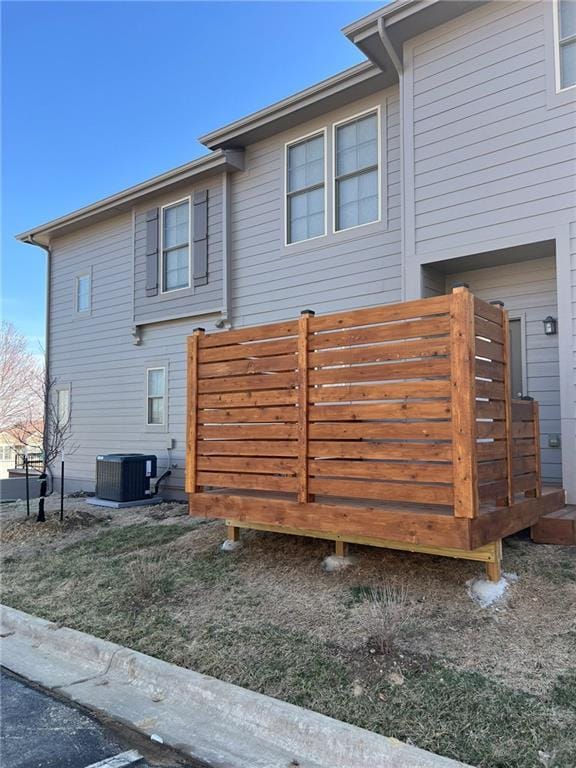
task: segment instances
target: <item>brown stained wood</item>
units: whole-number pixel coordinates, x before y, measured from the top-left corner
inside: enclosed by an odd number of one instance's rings
[[[289,336],[296,336],[298,328],[298,322],[294,321],[283,322],[212,333],[204,337],[199,345],[201,349],[205,349],[267,339]]]
[[[241,392],[224,393],[216,394],[198,394],[198,407],[201,409],[216,408],[236,408],[266,406],[296,405],[297,401],[297,393],[295,389],[284,388],[286,389],[276,389]]]
[[[338,557],[347,557],[348,553],[348,545],[346,542],[339,540],[335,540],[334,554]]]
[[[525,401],[514,399],[511,402],[513,421],[531,421],[533,418],[533,412],[532,401]]]
[[[451,375],[452,401],[454,496],[454,516],[461,518],[474,518],[478,510],[478,499],[475,432],[476,428],[475,338],[474,329],[474,297],[464,288],[455,288],[451,296],[451,358],[452,366]]]
[[[199,340],[203,335],[203,331],[197,330],[187,341],[187,427],[186,450],[185,487],[187,493],[192,494],[197,492],[196,465],[197,433],[198,424],[197,417],[198,410],[197,403],[198,373],[198,348]]]
[[[382,482],[348,479],[319,478],[313,477],[309,480],[309,490],[317,495],[338,497],[397,501],[444,505],[452,504],[453,499],[453,490],[451,486],[427,484]]]
[[[319,503],[298,504],[287,500],[205,493],[190,497],[190,515],[231,519],[239,523],[243,522],[278,525],[295,529],[312,530],[334,534],[367,536],[424,545],[458,548],[470,550],[469,521],[455,518],[447,512],[433,513],[396,507],[392,504],[382,508],[377,507]]]
[[[514,488],[515,492],[524,492],[530,490],[535,490],[537,486],[537,477],[535,473],[528,473],[530,474],[514,475]]]
[[[433,318],[428,318],[381,325],[375,325],[362,328],[352,328],[312,335],[309,341],[309,347],[311,351],[323,349],[364,344],[412,339],[426,337],[447,335],[449,327],[449,320],[448,316]]]
[[[391,418],[396,419],[448,419],[450,415],[450,406],[448,402],[438,401],[440,402],[423,403],[409,402],[376,404],[332,405],[311,405],[309,412],[311,421],[355,421]]]
[[[215,379],[199,380],[198,389],[200,394],[214,394],[232,392],[250,392],[254,390],[271,390],[284,388],[288,389],[295,388],[297,381],[297,377],[295,372],[290,372],[259,374],[237,377],[230,377],[222,379]]]
[[[447,336],[437,339],[418,340],[362,347],[343,348],[332,350],[326,350],[311,352],[309,356],[309,366],[317,368],[336,365],[345,365],[365,363],[377,363],[387,361],[407,360],[414,358],[428,358],[436,356],[444,356],[449,354],[450,346]]]
[[[296,477],[279,477],[271,475],[259,474],[250,474],[198,471],[197,476],[199,485],[224,488],[232,488],[269,491],[282,492],[296,492],[297,488],[297,481]]]
[[[343,367],[316,369],[309,370],[309,383],[313,385],[320,384],[348,383],[353,382],[372,382],[411,379],[419,379],[436,378],[440,376],[448,376],[450,372],[450,363],[447,357],[440,357],[436,358],[427,358],[424,365],[419,361],[391,362],[378,364],[358,365],[343,368]]]
[[[232,525],[226,525],[226,538],[231,541],[236,542],[240,540],[240,528],[236,526]]]
[[[518,475],[537,472],[537,460],[536,456],[529,456],[525,457],[513,458],[513,474]]]
[[[427,399],[448,398],[450,393],[450,383],[446,381],[421,381],[416,382],[358,385],[340,385],[319,387],[313,386],[309,388],[309,402],[335,402],[379,400]]]
[[[433,315],[447,314],[449,310],[449,297],[444,296],[430,298],[357,310],[353,310],[315,317],[310,324],[310,330],[314,333],[322,331],[335,330],[342,328],[354,327],[426,317]]]
[[[496,461],[480,462],[478,464],[478,479],[479,483],[484,483],[495,480],[507,479],[507,464],[506,460],[494,460]]]
[[[508,490],[508,482],[506,477],[503,479],[479,485],[478,489],[479,497],[481,502],[492,499],[493,500],[504,498],[506,497]]]
[[[506,424],[502,421],[476,421],[476,436],[479,438],[506,439]]]
[[[535,433],[535,422],[513,422],[512,425],[511,435],[513,439],[533,438]]]
[[[261,422],[265,423],[280,422],[297,422],[297,411],[296,407],[253,407],[255,408],[215,409],[200,410],[198,413],[198,420],[199,424],[211,424],[222,423],[227,424],[236,423],[240,424]]]
[[[355,458],[393,460],[403,460],[416,461],[425,459],[427,461],[452,461],[452,448],[450,443],[433,442],[419,443],[384,442],[380,443],[341,441],[322,441],[310,440],[309,447],[309,458],[342,458],[351,459]]]
[[[256,457],[207,456],[198,455],[197,460],[197,468],[202,471],[244,473],[255,474],[295,474],[297,466],[297,460],[286,458],[264,458],[260,456]]]
[[[199,440],[197,450],[198,456],[214,456],[219,455],[242,456],[274,456],[297,457],[298,445],[296,440],[289,441],[283,440],[270,441],[260,440],[231,440],[227,441],[219,440]]]
[[[534,448],[536,463],[535,471],[536,477],[536,484],[535,489],[536,497],[541,497],[542,493],[541,455],[540,448],[540,431],[539,406],[536,401],[532,401],[532,410],[534,430]]]
[[[503,383],[504,389],[504,399],[505,419],[504,423],[505,431],[504,436],[506,440],[507,487],[505,495],[502,498],[503,502],[509,506],[513,503],[515,491],[513,473],[512,436],[513,425],[512,408],[510,362],[509,327],[509,322],[508,313],[503,309],[501,309],[502,327],[504,337],[503,350],[504,379]]]
[[[475,328],[476,336],[479,336],[501,344],[505,343],[505,337],[501,323],[496,323],[477,316],[475,319]]]
[[[450,464],[442,463],[418,462],[388,462],[373,460],[358,461],[354,460],[348,461],[327,459],[329,460],[310,460],[309,465],[310,474],[319,477],[351,477],[382,480],[399,481],[452,483],[452,468]]]
[[[269,357],[242,359],[224,362],[199,364],[199,378],[202,382],[207,379],[227,377],[248,376],[260,373],[295,371],[297,367],[297,356],[295,351],[294,353]]]
[[[276,441],[295,439],[297,436],[297,428],[295,423],[279,424],[232,424],[198,425],[198,438],[202,440],[214,440],[221,441],[228,440],[232,442],[249,440]]]
[[[496,562],[488,562],[485,566],[487,578],[492,582],[496,583],[500,581],[501,577],[502,567],[500,560]]]
[[[476,358],[475,368],[476,366],[476,376],[482,378],[489,379],[500,382],[504,381],[504,367],[502,363],[494,361],[483,360]]]
[[[536,456],[538,452],[535,449],[535,441],[532,439],[513,439],[512,444],[512,453],[514,458],[530,456]]]
[[[478,461],[489,461],[501,459],[505,459],[507,454],[506,442],[503,440],[498,440],[493,442],[477,442],[476,447],[476,452]]]
[[[298,421],[297,425],[298,435],[298,458],[297,462],[298,498],[299,503],[306,503],[310,500],[308,492],[309,479],[308,472],[308,446],[309,412],[308,360],[309,324],[314,313],[304,312],[300,315],[298,330]]]
[[[476,415],[478,419],[489,419],[504,420],[506,415],[505,403],[501,401],[484,401],[476,400]]]
[[[500,508],[482,512],[479,516],[470,522],[471,544],[472,548],[479,547],[494,540],[508,536],[534,524],[540,517],[563,507],[565,502],[563,489],[541,494],[541,498],[527,498],[520,500],[516,500],[512,506]]]
[[[567,507],[544,516],[539,519],[531,528],[530,534],[532,539],[535,543],[565,545],[565,546],[576,545],[576,507]]]
[[[504,356],[503,345],[496,342],[487,341],[476,337],[475,343],[476,349],[476,356],[483,358],[487,358],[493,361],[500,362],[504,362]]]
[[[474,296],[474,314],[479,317],[499,325],[500,324],[501,310],[499,306],[490,304]]]
[[[316,440],[342,440],[347,439],[351,440],[364,439],[416,439],[451,440],[452,434],[451,422],[447,421],[389,422],[337,422],[333,423],[317,422],[311,423],[309,429],[310,438]]]
[[[202,364],[213,362],[220,362],[243,359],[292,354],[296,351],[296,339],[292,338],[290,339],[283,339],[257,342],[246,344],[240,344],[202,349],[200,355],[200,360]]]
[[[495,382],[497,381],[488,382],[476,379],[476,397],[489,398],[495,400],[505,401],[505,390],[503,382]]]

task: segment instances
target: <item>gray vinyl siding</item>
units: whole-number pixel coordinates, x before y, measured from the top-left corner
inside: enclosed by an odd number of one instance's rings
[[[217,176],[214,180],[193,187],[185,188],[159,198],[136,209],[134,225],[135,229],[134,250],[134,320],[137,325],[187,315],[194,315],[222,308],[223,300],[222,186],[221,177]],[[208,189],[208,283],[203,286],[162,293],[160,278],[158,294],[154,296],[146,296],[146,211],[153,207],[166,205],[189,196],[192,201],[194,190]],[[159,270],[161,270],[161,257],[159,253]]]
[[[304,308],[325,312],[397,301],[401,299],[400,188],[399,114],[398,88],[392,88],[374,97],[351,103],[344,109],[329,113],[317,120],[248,147],[246,153],[246,171],[232,176],[232,319],[236,326],[264,323],[296,316]],[[342,232],[331,233],[332,188],[328,187],[327,204],[330,208],[327,236],[287,246],[284,245],[284,167],[285,143],[327,127],[328,177],[332,176],[332,124],[379,105],[381,110],[382,221]]]
[[[562,476],[561,449],[548,447],[549,434],[559,435],[561,431],[560,414],[560,389],[558,336],[545,336],[542,320],[548,315],[557,316],[556,268],[554,256],[519,263],[452,274],[446,280],[446,289],[449,293],[454,282],[466,282],[474,294],[487,301],[502,300],[511,318],[520,318],[523,326],[524,340],[524,366],[527,386],[524,393],[536,399],[540,405],[542,473],[544,481],[559,483]]]
[[[560,356],[548,346],[529,349],[534,393],[543,403],[545,431],[562,432],[565,482],[571,502],[576,500],[576,482],[573,471],[576,461],[576,334],[575,243],[568,244],[570,231],[574,235],[575,203],[576,89],[557,94],[554,87],[553,3],[540,0],[521,2],[492,2],[410,40],[405,46],[404,156],[406,165],[405,194],[406,249],[404,274],[409,296],[418,291],[421,264],[549,240],[556,242],[556,273],[558,304],[553,303],[549,277],[534,292],[559,320]],[[557,471],[553,466],[560,451],[544,450],[546,470],[550,478]],[[561,403],[561,425],[556,411],[549,419],[552,395]],[[524,272],[519,267],[518,280],[524,282]]]
[[[52,264],[50,326],[50,372],[57,386],[69,384],[71,389],[71,432],[67,446],[66,473],[70,487],[93,489],[96,455],[112,452],[150,452],[158,455],[161,471],[171,466],[173,474],[167,486],[172,493],[183,487],[185,453],[184,438],[185,432],[186,338],[199,323],[199,318],[146,325],[142,330],[142,344],[136,347],[132,335],[133,291],[133,257],[132,214],[125,214],[56,240],[52,246]],[[147,366],[167,365],[168,401],[168,424],[164,431],[145,426],[145,375]],[[90,266],[92,270],[92,313],[88,316],[79,315],[74,308],[74,276]],[[213,329],[211,318],[202,317],[202,323],[208,330]],[[169,438],[175,441],[170,458],[167,449]]]

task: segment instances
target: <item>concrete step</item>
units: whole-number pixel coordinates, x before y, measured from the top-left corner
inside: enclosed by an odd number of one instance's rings
[[[535,543],[546,544],[576,545],[576,506],[570,505],[561,509],[543,516],[539,519],[537,523],[531,527],[531,538]]]

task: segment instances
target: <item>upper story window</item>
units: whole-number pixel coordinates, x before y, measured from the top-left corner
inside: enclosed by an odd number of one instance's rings
[[[66,387],[56,389],[56,413],[55,413],[57,424],[60,429],[65,429],[68,425],[70,418],[70,389]]]
[[[189,287],[190,281],[190,207],[189,200],[185,200],[162,208],[162,291],[165,292]]]
[[[287,146],[286,190],[287,194],[286,206],[287,216],[287,244],[293,243],[325,235],[325,133],[321,133]]]
[[[378,112],[373,112],[335,126],[335,149],[335,230],[339,231],[379,220],[379,149]]]
[[[89,312],[91,307],[91,275],[88,273],[76,277],[76,312]]]
[[[576,85],[576,0],[558,0],[556,25],[558,38],[558,76],[559,80],[558,87],[562,90]]]
[[[166,379],[164,367],[147,369],[147,425],[165,425],[165,385]]]

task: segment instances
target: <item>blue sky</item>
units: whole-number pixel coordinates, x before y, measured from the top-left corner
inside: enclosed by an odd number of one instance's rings
[[[374,10],[385,2],[116,2],[2,2],[3,133],[2,138],[2,317],[14,323],[36,349],[44,333],[45,256],[43,250],[15,242],[14,234],[80,207],[205,153],[195,137],[295,92],[362,60],[362,55],[339,31],[344,25]]]

